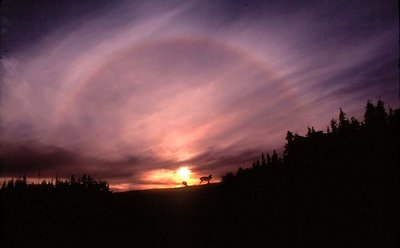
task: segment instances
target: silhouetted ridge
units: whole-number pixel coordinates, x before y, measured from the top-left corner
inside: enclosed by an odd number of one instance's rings
[[[376,105],[369,101],[366,106],[364,120],[360,121],[353,117],[350,118],[340,109],[338,118],[332,119],[325,133],[309,127],[305,137],[291,131],[287,132],[283,155],[279,157],[275,152],[266,156],[262,153],[260,159],[256,159],[250,168],[239,168],[236,174],[229,172],[222,178],[222,187],[225,192],[225,201],[234,206],[230,214],[234,218],[235,214],[244,210],[251,213],[253,224],[261,226],[272,234],[266,241],[262,237],[254,243],[266,243],[275,247],[290,234],[292,244],[310,244],[335,247],[342,246],[395,247],[399,244],[397,236],[398,231],[399,159],[399,143],[400,111],[391,109],[387,112],[382,101],[378,100]],[[240,223],[247,223],[247,220],[238,218]],[[232,209],[228,204],[226,209]]]
[[[369,101],[367,103],[363,121],[361,122],[354,117],[348,118],[346,114],[340,109],[338,118],[333,118],[327,128],[327,132],[321,131],[315,131],[314,127],[309,127],[306,136],[302,136],[289,130],[286,135],[286,142],[284,149],[283,156],[279,157],[274,149],[272,155],[262,153],[260,159],[256,159],[249,168],[244,169],[240,167],[235,176],[232,172],[228,172],[222,179],[222,183],[227,183],[244,180],[251,175],[263,179],[263,175],[267,173],[273,173],[281,168],[286,171],[290,171],[302,174],[308,171],[317,172],[326,172],[331,171],[347,173],[382,172],[384,171],[394,173],[397,171],[397,166],[393,166],[398,162],[399,132],[400,109],[394,110],[389,108],[389,112],[385,111],[384,103],[379,99],[376,105]]]
[[[40,183],[29,183],[25,175],[15,180],[11,179],[3,182],[0,192],[5,193],[23,192],[27,191],[32,192],[65,192],[86,192],[90,193],[103,192],[110,192],[109,185],[108,181],[97,180],[93,179],[90,175],[85,174],[77,178],[73,175],[71,175],[70,179],[59,179],[57,176],[54,181],[52,180],[44,180]]]

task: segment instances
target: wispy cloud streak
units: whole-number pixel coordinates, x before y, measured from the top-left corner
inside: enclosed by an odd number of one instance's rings
[[[18,165],[4,169],[5,176],[37,171],[37,164],[27,165],[26,159],[12,161],[10,147],[35,147],[29,150],[13,149],[45,165],[48,174],[90,172],[124,187],[139,187],[137,181],[144,185],[153,184],[140,176],[147,171],[164,169],[173,171],[180,166],[189,165],[199,174],[220,174],[249,162],[260,152],[282,147],[286,130],[293,130],[303,134],[308,125],[323,129],[340,107],[350,114],[360,117],[366,100],[380,97],[394,107],[398,106],[397,41],[398,30],[395,3],[379,3],[375,1],[355,3],[339,2],[306,3],[298,5],[280,1],[273,3],[250,2],[246,6],[236,1],[193,1],[187,2],[165,1],[127,2],[116,2],[106,9],[99,9],[79,18],[65,20],[55,26],[35,43],[28,45],[21,39],[21,48],[4,55],[1,61],[1,129],[2,156]]]

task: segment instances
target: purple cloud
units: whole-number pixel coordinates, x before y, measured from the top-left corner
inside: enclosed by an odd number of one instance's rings
[[[52,26],[35,42],[29,45],[20,37],[21,45],[2,57],[1,64],[1,127],[2,159],[8,161],[2,172],[2,176],[15,176],[21,173],[33,173],[40,168],[49,174],[88,173],[107,179],[125,189],[157,184],[148,180],[147,172],[157,170],[175,171],[179,166],[190,166],[196,175],[213,173],[219,175],[247,164],[259,153],[282,149],[286,129],[304,133],[308,125],[323,130],[340,106],[350,115],[361,117],[365,101],[380,97],[393,107],[398,107],[397,41],[398,25],[391,3],[364,2],[360,5],[341,2],[307,3],[299,6],[284,2],[268,3],[250,2],[247,8],[230,1],[215,2],[191,1],[186,3],[158,1],[141,3],[129,1],[113,3],[106,9],[97,9],[91,13],[73,19],[67,16]],[[30,159],[38,163],[28,165]]]

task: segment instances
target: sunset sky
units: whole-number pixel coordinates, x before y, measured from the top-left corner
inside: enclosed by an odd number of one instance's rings
[[[396,0],[380,1],[260,1],[108,1],[104,0],[82,1],[1,1],[1,94],[0,109],[1,179],[25,175],[34,178],[66,177],[71,174],[88,173],[96,178],[109,181],[114,190],[121,190],[179,186],[182,179],[177,171],[181,166],[190,169],[189,184],[198,184],[200,176],[212,174],[216,181],[229,170],[236,171],[239,166],[246,167],[262,152],[282,151],[287,129],[304,135],[308,126],[325,130],[331,118],[337,116],[340,107],[349,115],[361,119],[367,100],[381,99],[393,108],[399,108],[398,37],[399,33],[398,8]]]

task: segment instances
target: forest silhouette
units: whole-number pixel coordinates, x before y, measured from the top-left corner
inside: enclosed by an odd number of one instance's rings
[[[31,193],[35,193],[50,192],[59,194],[62,193],[70,193],[74,194],[79,193],[86,193],[90,194],[103,192],[106,193],[110,193],[109,184],[107,181],[97,180],[93,179],[90,175],[85,174],[81,177],[75,178],[75,176],[71,175],[70,179],[60,179],[56,176],[55,180],[44,180],[39,184],[32,183],[28,183],[27,180],[26,175],[24,175],[15,180],[13,178],[7,181],[4,181],[1,188],[1,192],[4,194],[9,194],[24,193],[28,192]]]
[[[382,100],[376,102],[367,101],[363,121],[348,117],[341,108],[338,117],[331,120],[325,131],[317,131],[310,126],[305,137],[288,130],[283,153],[280,157],[275,150],[270,154],[262,154],[247,168],[240,167],[235,173],[229,172],[224,175],[221,183],[161,190],[135,191],[111,194],[106,181],[96,181],[86,174],[78,179],[60,180],[29,185],[24,177],[4,183],[1,189],[1,247],[53,246],[91,247],[95,246],[132,247],[243,247],[398,247],[399,219],[399,143],[400,109],[386,109]]]
[[[255,160],[250,168],[240,168],[235,175],[230,171],[223,177],[222,184],[230,194],[225,196],[236,203],[232,205],[240,205],[238,212],[246,208],[252,219],[250,223],[262,226],[273,238],[261,235],[262,243],[270,244],[274,247],[282,244],[280,238],[289,245],[308,244],[321,245],[331,247],[395,247],[399,244],[397,236],[398,231],[399,189],[399,141],[400,109],[386,111],[383,101],[378,100],[376,105],[368,101],[362,122],[353,117],[348,118],[341,108],[338,118],[332,119],[326,131],[315,131],[313,127],[309,127],[306,137],[287,131],[283,156],[279,157],[274,149],[272,156],[261,154],[260,158]],[[286,235],[290,236],[291,241],[285,240]],[[251,238],[253,229],[247,235]],[[240,222],[247,222],[243,218]]]

